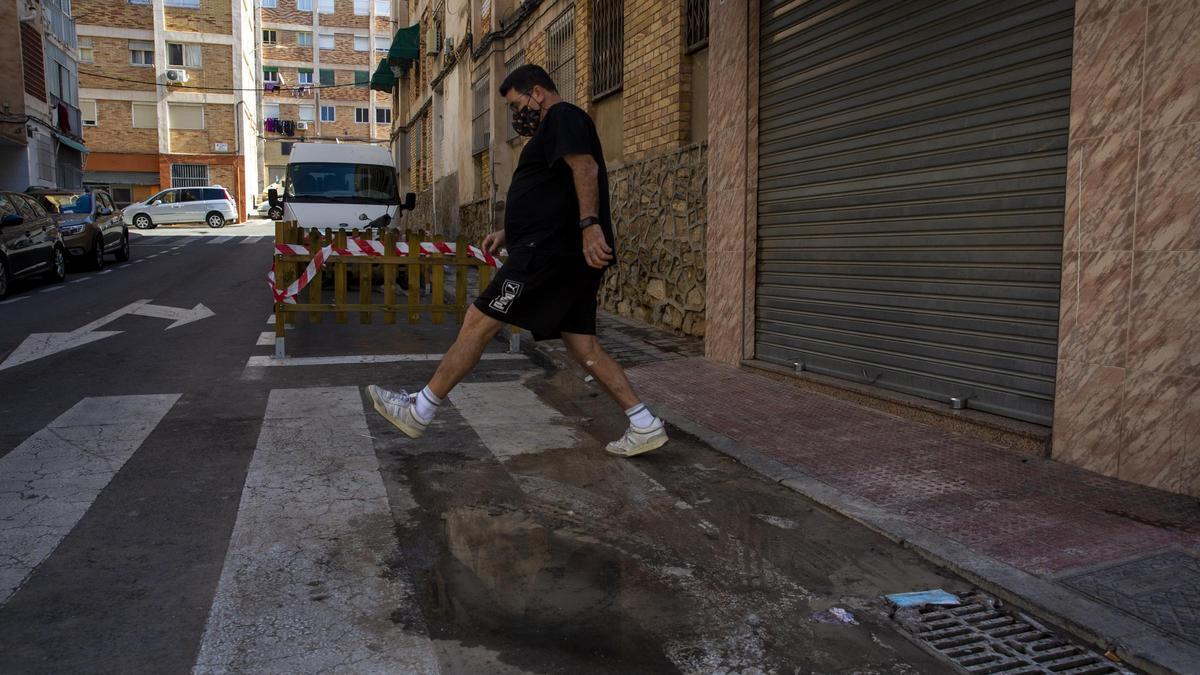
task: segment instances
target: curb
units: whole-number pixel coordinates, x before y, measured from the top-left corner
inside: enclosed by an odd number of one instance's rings
[[[839,514],[848,518],[917,553],[935,564],[950,570],[990,593],[1043,621],[1079,638],[1102,652],[1112,650],[1127,664],[1150,673],[1179,674],[1195,673],[1200,663],[1200,648],[1169,635],[1144,622],[1049,581],[972,550],[957,542],[882,509],[869,502],[765,456],[733,439],[703,427],[652,399],[643,400],[673,426],[727,455],[759,474],[796,492]],[[544,365],[582,372],[576,365],[543,346],[527,339],[521,349]]]

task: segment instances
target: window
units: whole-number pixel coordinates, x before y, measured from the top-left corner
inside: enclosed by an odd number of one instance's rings
[[[591,33],[592,37],[591,65],[593,75],[591,97],[597,99],[620,90],[623,83],[624,49],[624,0],[593,0]]]
[[[314,107],[311,105],[302,105],[298,107],[298,117],[299,121],[310,122],[314,121]]]
[[[375,48],[377,51],[386,52],[390,49],[391,43],[391,38],[386,36],[377,36],[375,39]]]
[[[310,69],[300,69],[298,72],[298,84],[305,85],[313,85],[313,71]]]
[[[130,4],[148,5],[152,4],[152,0],[129,0]]]
[[[273,30],[262,30],[262,40],[263,44],[268,45],[273,45],[277,44],[277,31],[272,29]]]
[[[376,123],[390,125],[392,122],[392,110],[389,108],[376,108]]]
[[[157,105],[152,103],[135,102],[131,104],[131,120],[133,128],[138,128],[157,129],[158,125],[157,109]]]
[[[171,166],[172,188],[185,187],[201,187],[209,184],[209,166],[202,164],[173,164]],[[174,190],[165,192],[158,197],[163,199],[164,203],[167,203],[166,194],[172,194],[174,201],[182,202],[187,201],[197,201],[195,193],[200,191],[188,190],[184,191]]]
[[[296,34],[298,46],[311,47],[313,43],[313,36],[312,32],[301,31]]]
[[[369,36],[360,36],[356,35],[354,38],[354,47],[355,51],[367,51],[370,49],[369,42]]]
[[[391,11],[391,4],[390,0],[375,0],[375,11],[377,16],[390,17]]]
[[[369,86],[370,80],[370,71],[354,71],[354,83],[356,87],[364,88]]]
[[[199,104],[168,103],[170,129],[198,130],[204,129],[204,106]]]
[[[195,8],[199,8],[200,4],[200,0],[164,0],[164,5],[170,7]]]
[[[490,140],[490,128],[489,119],[491,92],[490,93],[489,79],[486,74],[472,85],[473,96],[472,137],[472,154],[478,154],[489,148]]]
[[[559,90],[559,95],[569,103],[575,103],[575,55],[574,10],[570,8],[564,12],[546,29],[546,69]]]
[[[132,204],[132,191],[131,187],[123,187],[113,186],[111,188],[112,200],[119,209]]]
[[[277,0],[260,0],[260,7],[265,8],[277,8]]]
[[[332,201],[338,203],[351,203],[396,204],[398,200],[395,171],[391,166],[366,164],[311,162],[296,162],[288,164],[285,197],[288,201],[325,203]]]
[[[509,105],[505,105],[506,117],[507,140],[512,141],[519,137],[512,125],[513,117],[513,111]],[[525,60],[523,51],[517,54],[505,63],[506,75],[510,74],[517,68],[525,64]]]
[[[263,68],[263,81],[266,83],[271,83],[280,84],[283,82],[277,67],[271,66],[267,66]]]
[[[336,122],[336,110],[334,106],[320,106],[321,122]]]
[[[358,16],[367,16],[370,12],[370,0],[354,0],[354,14]]]
[[[80,102],[81,117],[83,126],[96,126],[98,122],[98,115],[97,102],[94,100],[89,100],[81,99]]]
[[[154,42],[135,40],[129,40],[130,62],[133,65],[142,65],[149,66],[154,64]]]
[[[202,61],[201,45],[195,44],[167,43],[168,64],[177,67],[201,67]]]
[[[276,119],[280,118],[280,104],[263,104],[263,118],[272,118]]]
[[[312,0],[296,0],[296,7],[298,11],[312,11],[313,7],[312,4]]]
[[[94,52],[93,41],[91,37],[78,37],[78,60],[82,63],[94,63]]]
[[[709,33],[709,16],[708,0],[686,0],[685,21],[685,49],[689,53],[699,50],[707,46]]]
[[[335,0],[318,0],[318,9],[319,13],[330,14],[334,13],[335,9]]]
[[[369,109],[364,107],[355,107],[355,120],[356,124],[368,124],[370,119],[369,113]]]
[[[324,49],[331,50],[335,48],[335,37],[333,33],[321,33],[319,36],[319,48]]]
[[[335,71],[331,69],[319,69],[319,81],[322,86],[331,86],[336,84],[335,77]]]

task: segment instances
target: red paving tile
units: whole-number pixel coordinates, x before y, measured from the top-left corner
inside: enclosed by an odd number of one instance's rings
[[[1069,466],[1024,455],[847,402],[811,393],[781,382],[702,359],[686,359],[648,364],[628,371],[633,384],[649,398],[704,427],[731,438],[771,458],[909,519],[914,523],[1030,573],[1045,575],[1114,561],[1168,546],[1200,547],[1200,505],[1194,499],[1103,477]]]

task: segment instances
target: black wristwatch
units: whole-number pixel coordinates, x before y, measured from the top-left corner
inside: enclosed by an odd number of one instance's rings
[[[589,216],[584,218],[579,221],[579,226],[581,230],[583,230],[593,225],[599,224],[601,223],[600,219],[596,216]]]

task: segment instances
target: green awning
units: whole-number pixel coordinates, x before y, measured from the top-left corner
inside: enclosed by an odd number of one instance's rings
[[[397,31],[389,48],[387,60],[392,65],[406,69],[409,63],[419,58],[420,40],[420,23],[408,27],[402,28]]]
[[[55,134],[61,143],[69,147],[82,153],[86,153],[90,152],[83,144],[67,135],[56,131]]]
[[[397,80],[386,58],[380,60],[379,65],[370,78],[370,88],[374,90],[389,93],[391,94],[396,85]]]

